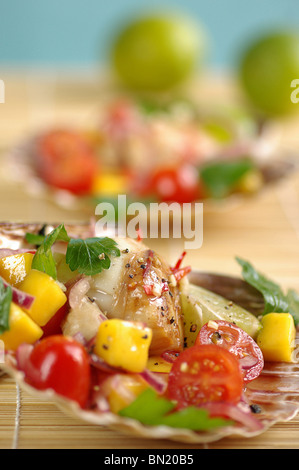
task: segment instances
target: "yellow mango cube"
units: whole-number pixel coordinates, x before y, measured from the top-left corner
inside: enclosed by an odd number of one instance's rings
[[[101,386],[101,390],[104,394],[109,404],[110,409],[113,413],[117,413],[124,408],[134,401],[138,396],[141,393],[150,386],[139,376],[134,374],[116,374],[105,380]]]
[[[15,351],[21,343],[27,343],[32,344],[39,340],[43,334],[43,330],[22,310],[19,306],[12,302],[10,307],[9,318],[9,330],[4,331],[0,336],[0,340],[4,342],[5,350],[11,350]]]
[[[47,274],[38,270],[32,269],[17,288],[35,297],[35,299],[30,309],[26,309],[26,311],[35,322],[40,326],[44,326],[67,301],[67,297],[61,288],[55,280]]]
[[[172,367],[172,363],[166,361],[160,356],[150,356],[148,360],[147,367],[150,371],[160,373],[168,373],[170,372]]]
[[[99,327],[96,338],[94,352],[106,361],[111,366],[124,369],[133,372],[141,372],[146,368],[148,359],[148,352],[152,337],[152,330],[144,326],[143,323],[126,321],[118,319],[112,319],[102,322]]]
[[[31,269],[32,261],[34,254],[30,253],[24,253],[20,254],[12,255],[2,258],[0,261],[0,276],[4,278],[8,283],[14,286],[18,286],[29,272]]]
[[[294,343],[296,331],[293,318],[289,313],[270,313],[262,316],[262,327],[257,336],[257,343],[262,351],[265,361],[273,361],[292,362],[292,356],[294,349]]]
[[[107,173],[103,173],[96,175],[93,182],[92,193],[96,195],[101,194],[114,196],[119,194],[123,194],[127,189],[127,178],[125,175],[117,173],[109,173],[105,172]]]
[[[263,176],[260,170],[258,169],[253,169],[245,173],[238,183],[237,187],[236,189],[244,193],[248,193],[250,194],[258,192],[262,187],[264,185],[264,181]]]

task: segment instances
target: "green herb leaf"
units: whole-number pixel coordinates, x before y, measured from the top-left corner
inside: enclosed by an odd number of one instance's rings
[[[200,431],[211,429],[232,424],[232,422],[228,420],[220,418],[210,418],[207,410],[191,406],[178,411],[173,412],[175,405],[174,403],[162,397],[159,397],[154,390],[149,388],[143,392],[127,407],[121,410],[119,414],[124,417],[135,419],[146,425],[164,425],[172,427],[190,429]]]
[[[263,295],[265,304],[263,315],[274,312],[279,313],[289,313],[293,316],[295,324],[299,324],[299,296],[294,290],[289,290],[286,296],[280,286],[259,272],[247,261],[237,257],[236,260],[242,267],[242,275],[245,281],[259,291]]]
[[[12,300],[12,288],[9,286],[5,286],[1,278],[0,281],[0,333],[1,335],[4,331],[9,330],[9,316],[10,308]]]
[[[70,239],[63,224],[61,224],[42,240],[38,240],[35,236],[28,234],[27,240],[36,241],[42,241],[33,258],[32,264],[32,268],[46,273],[55,279],[57,278],[56,265],[52,252],[52,247],[56,241],[64,241],[68,243],[66,254],[66,262],[72,271],[77,271],[82,274],[89,275],[97,274],[104,269],[109,269],[111,262],[110,255],[120,256],[120,251],[116,246],[116,242],[108,237],[98,238],[89,238],[85,240],[79,239]]]
[[[88,238],[84,240],[80,239],[71,239],[68,245],[66,256],[66,262],[72,271],[77,270],[79,273],[87,275],[93,275],[99,273],[104,269],[108,269],[111,263],[110,256],[120,256],[120,251],[116,246],[116,242],[108,237],[94,237],[92,238]]]
[[[33,258],[32,263],[32,268],[46,273],[50,276],[55,279],[57,279],[56,266],[51,249],[53,245],[56,241],[62,241],[69,242],[70,239],[63,224],[62,224],[57,227],[45,237],[42,243],[37,250]]]
[[[287,293],[287,299],[289,306],[289,313],[292,315],[294,319],[295,325],[298,325],[299,323],[299,294],[295,291],[293,289],[289,289]]]
[[[40,246],[44,241],[45,237],[45,235],[29,233],[26,233],[25,238],[26,241],[31,244],[34,245]]]
[[[200,176],[210,196],[214,198],[222,198],[228,196],[232,190],[246,173],[254,168],[253,162],[248,157],[237,161],[226,161],[216,162],[204,165],[200,170]]]

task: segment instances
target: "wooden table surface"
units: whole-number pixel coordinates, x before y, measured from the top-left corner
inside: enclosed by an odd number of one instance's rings
[[[269,188],[257,197],[242,200],[233,207],[224,207],[216,212],[204,207],[203,244],[200,249],[189,252],[186,262],[192,263],[193,268],[239,275],[240,269],[234,259],[236,255],[247,259],[283,286],[299,289],[299,177],[295,173],[288,180]],[[20,448],[35,449],[39,448],[150,449],[261,449],[266,448],[299,449],[299,416],[290,422],[277,424],[262,435],[250,439],[228,438],[206,445],[192,445],[156,440],[136,439],[108,429],[87,424],[65,416],[52,402],[39,402],[17,388],[13,380],[6,376],[0,379],[0,448]],[[0,105],[0,144],[2,157],[16,143],[39,129],[55,122],[66,122],[79,123],[95,109],[99,93],[96,79],[86,79],[84,73],[65,76],[58,73],[39,73],[35,71],[13,71],[9,70],[1,77],[5,82],[6,90],[5,103]],[[6,180],[2,176],[0,182],[0,221],[69,221],[86,219],[86,213],[61,209],[53,202],[25,192],[23,188]],[[160,252],[172,263],[183,249],[183,240],[148,240],[148,244]],[[280,125],[282,141],[294,152],[299,151],[299,134],[296,121],[292,119]],[[227,97],[235,91],[230,82],[216,80],[216,85],[203,84],[201,89],[213,90],[213,97]]]

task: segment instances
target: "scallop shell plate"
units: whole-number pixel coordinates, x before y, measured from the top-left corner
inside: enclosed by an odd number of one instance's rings
[[[219,428],[208,432],[197,432],[186,429],[181,429],[164,426],[146,426],[135,420],[118,416],[112,413],[89,410],[82,410],[77,404],[58,395],[51,390],[39,391],[29,385],[25,382],[23,373],[17,370],[14,358],[6,354],[5,364],[1,364],[2,371],[11,376],[22,389],[38,400],[52,401],[66,414],[90,424],[108,427],[124,434],[149,439],[164,439],[191,444],[202,444],[217,441],[225,437],[240,436],[248,438],[261,434],[276,423],[289,421],[295,417],[299,411],[299,363],[266,363],[264,369],[259,377],[247,385],[245,396],[249,402],[259,405],[261,412],[255,416],[263,424],[260,430],[251,431],[241,424]],[[213,290],[257,314],[261,311],[263,306],[260,294],[240,279],[211,273],[193,272],[190,277],[191,282],[207,288],[213,286]],[[35,224],[1,223],[0,228],[0,247],[17,249],[24,245],[24,236],[26,232],[37,233],[41,228],[43,224]],[[73,236],[89,236],[92,229],[88,224],[83,225],[66,225],[67,232]],[[299,331],[296,338],[296,351],[295,358],[299,362]]]

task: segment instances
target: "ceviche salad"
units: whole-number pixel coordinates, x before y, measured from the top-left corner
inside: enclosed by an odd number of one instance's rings
[[[25,142],[10,150],[7,157],[8,172],[11,178],[16,179],[24,186],[31,190],[33,185],[38,190],[47,194],[60,204],[77,204],[81,201],[92,203],[103,200],[114,202],[118,194],[127,194],[132,201],[192,203],[203,200],[219,201],[239,195],[255,195],[271,182],[276,181],[290,173],[294,166],[289,154],[284,160],[270,129],[262,128],[254,117],[246,110],[226,107],[222,110],[207,109],[190,99],[174,99],[162,103],[146,100],[137,100],[127,96],[114,96],[101,103],[97,115],[91,124],[78,128],[68,124],[41,130]]]
[[[82,238],[62,224],[51,228],[45,226],[40,230],[27,231],[18,246],[0,248],[0,338],[5,346],[5,372],[17,371],[22,383],[32,391],[52,391],[54,397],[62,398],[81,414],[96,417],[114,416],[129,423],[139,423],[147,429],[158,426],[168,429],[185,429],[197,434],[218,432],[222,430],[244,430],[244,435],[258,433],[284,414],[269,408],[269,391],[261,377],[265,370],[283,369],[296,362],[296,327],[299,317],[299,298],[295,291],[284,293],[278,285],[260,273],[247,261],[236,258],[242,269],[243,281],[263,298],[263,310],[257,315],[212,291],[189,281],[191,267],[184,264],[186,252],[182,254],[175,265],[171,266],[159,255],[145,245],[142,240],[89,236]],[[294,416],[298,404],[288,416]]]

